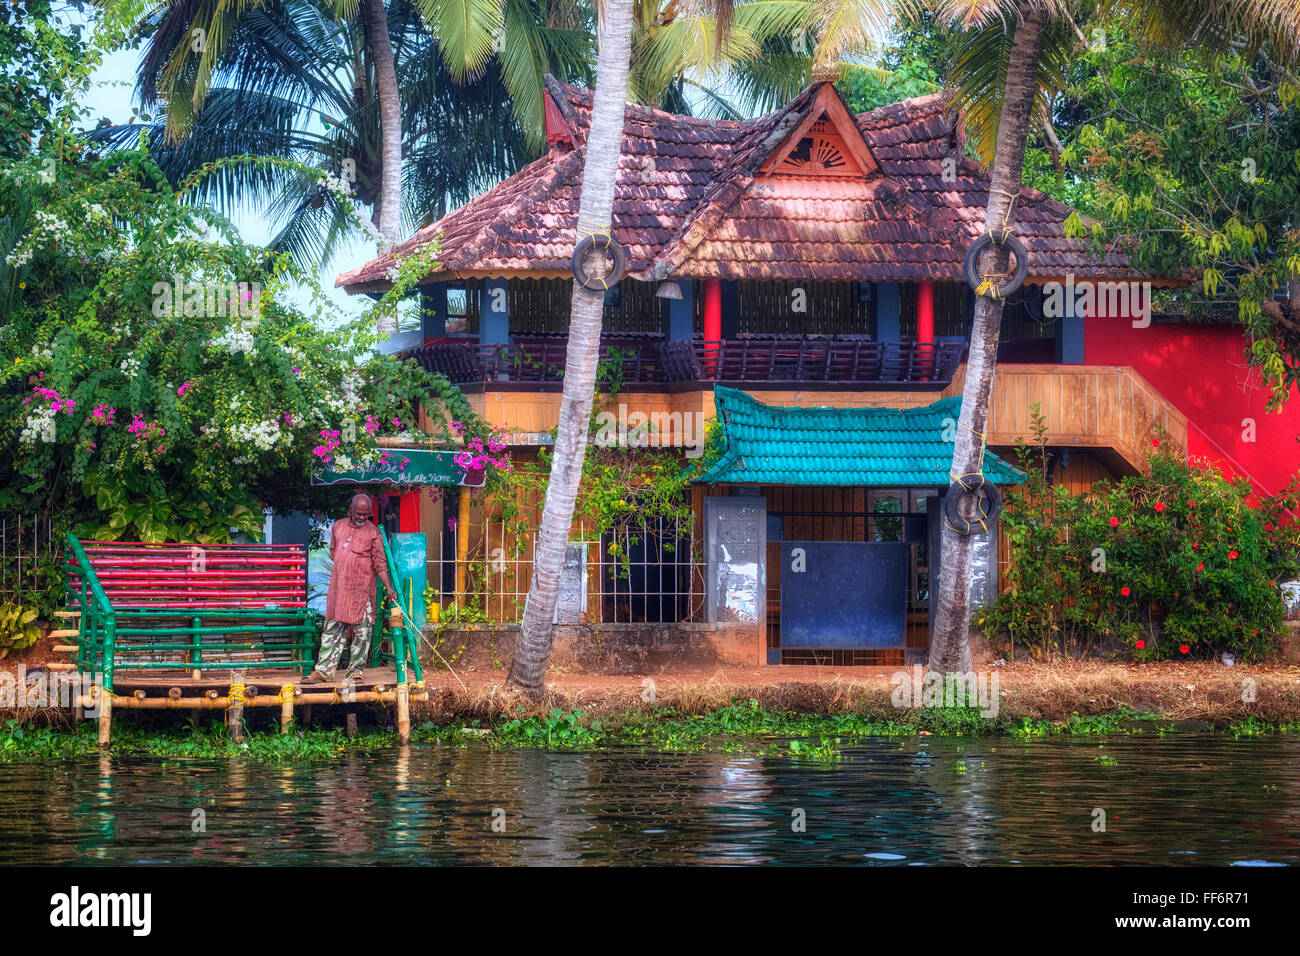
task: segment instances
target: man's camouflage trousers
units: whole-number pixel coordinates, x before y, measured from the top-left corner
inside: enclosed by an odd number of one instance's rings
[[[332,678],[340,663],[344,650],[349,644],[349,633],[351,649],[348,672],[358,672],[367,666],[374,623],[374,603],[372,599],[367,603],[360,624],[352,625],[338,621],[326,620],[322,633],[320,654],[316,666],[316,671],[327,678]]]

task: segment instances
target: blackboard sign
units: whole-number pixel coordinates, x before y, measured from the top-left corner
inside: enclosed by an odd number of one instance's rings
[[[901,543],[855,542],[784,542],[781,546],[781,647],[786,648],[901,648],[905,647],[908,573],[908,545]]]

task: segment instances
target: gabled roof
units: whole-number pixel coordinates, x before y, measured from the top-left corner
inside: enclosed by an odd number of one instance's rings
[[[924,407],[905,409],[872,407],[846,408],[769,407],[739,389],[714,386],[715,405],[727,444],[724,454],[698,481],[709,483],[902,487],[911,486],[949,486],[953,449],[951,440],[944,441],[945,430],[950,435],[960,412],[961,396],[950,397]],[[1016,484],[1024,481],[1024,474],[990,452],[985,452],[983,473],[997,484]]]
[[[884,281],[928,279],[960,282],[964,251],[982,229],[988,194],[988,173],[962,154],[960,128],[948,118],[941,94],[912,99],[851,118],[832,84],[812,84],[781,109],[753,120],[725,121],[686,117],[628,104],[613,213],[613,232],[627,253],[629,276],[647,281],[672,277],[767,278]],[[441,269],[428,280],[476,276],[567,276],[573,250],[592,92],[547,78],[549,153],[359,269],[343,274],[337,283],[354,292],[385,290],[395,257],[409,254],[442,234]],[[1031,279],[1134,276],[1126,255],[1114,251],[1100,260],[1088,255],[1083,242],[1064,238],[1063,224],[1072,209],[1026,186],[1017,201],[1017,233],[1029,250]],[[863,148],[844,135],[857,163],[872,166],[861,175],[788,175],[778,160],[799,142],[793,134],[824,116],[833,123],[842,115],[855,125]]]

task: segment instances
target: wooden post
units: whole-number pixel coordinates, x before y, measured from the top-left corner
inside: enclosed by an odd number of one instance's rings
[[[350,738],[357,734],[357,722],[356,713],[350,710],[346,715],[346,736]]]
[[[403,682],[397,686],[397,726],[399,737],[399,745],[407,745],[410,741],[410,721],[409,688],[407,683]]]
[[[101,687],[99,694],[98,741],[99,748],[105,749],[110,746],[111,736],[111,724],[112,698],[110,693]]]
[[[462,486],[459,490],[459,503],[456,533],[456,546],[455,587],[457,607],[463,606],[465,597],[469,540],[470,506],[470,489]]]
[[[301,709],[301,726],[306,727],[311,725],[312,719],[312,705],[309,703],[303,705]]]
[[[245,688],[243,682],[243,673],[238,671],[228,690],[228,698],[227,721],[232,743],[243,743],[243,705]]]
[[[294,684],[287,684],[282,687],[280,692],[281,702],[280,733],[287,734],[293,719]]]

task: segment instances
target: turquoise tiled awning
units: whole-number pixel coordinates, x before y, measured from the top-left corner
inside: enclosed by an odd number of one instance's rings
[[[840,408],[783,407],[764,405],[739,389],[715,386],[715,403],[727,446],[722,458],[697,480],[706,483],[903,487],[908,486],[948,486],[952,459],[951,435],[960,412],[961,396],[950,397],[923,407],[908,409],[872,407]],[[1022,483],[1024,474],[988,451],[984,458],[984,474],[998,484]]]

